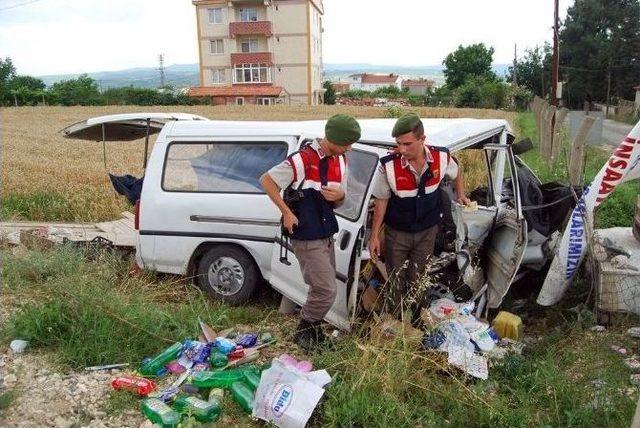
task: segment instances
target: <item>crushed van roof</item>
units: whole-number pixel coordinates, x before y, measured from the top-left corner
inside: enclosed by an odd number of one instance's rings
[[[170,124],[165,139],[176,139],[200,138],[214,136],[218,137],[259,136],[278,136],[301,135],[320,136],[324,135],[325,120],[300,121],[236,121],[211,120],[207,121],[181,121]],[[425,133],[430,144],[437,146],[450,147],[465,143],[471,140],[477,141],[494,135],[506,129],[511,134],[511,129],[507,121],[499,119],[480,119],[460,118],[458,119],[422,119],[425,127]],[[373,142],[392,145],[395,141],[390,134],[396,119],[358,119],[362,132],[360,142]]]

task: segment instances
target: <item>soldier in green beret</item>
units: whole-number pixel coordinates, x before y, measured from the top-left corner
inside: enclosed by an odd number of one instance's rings
[[[337,293],[334,243],[333,236],[338,230],[338,224],[333,210],[343,202],[346,194],[347,168],[345,154],[360,137],[360,127],[355,119],[347,115],[337,113],[328,120],[325,127],[325,138],[317,140],[291,155],[284,161],[267,172],[260,179],[263,188],[282,214],[283,230],[288,235],[296,257],[300,265],[303,277],[309,288],[306,301],[302,307],[301,318],[293,338],[294,342],[308,352],[327,339],[321,329],[321,322],[333,304]],[[295,203],[286,203],[280,193],[282,189],[294,190],[297,196]]]
[[[377,259],[383,249],[386,266],[389,273],[394,273],[394,283],[390,285],[392,306],[391,311],[397,315],[406,308],[402,308],[402,297],[410,285],[415,283],[424,273],[429,256],[433,254],[438,227],[443,216],[440,183],[446,178],[453,180],[457,202],[466,205],[471,202],[465,195],[462,176],[457,160],[450,155],[448,149],[427,145],[423,122],[415,113],[407,113],[398,119],[391,133],[397,142],[395,150],[380,160],[380,164],[372,195],[376,198],[372,226],[372,233],[369,246],[372,257]],[[384,246],[381,245],[380,236],[383,224],[385,225]]]

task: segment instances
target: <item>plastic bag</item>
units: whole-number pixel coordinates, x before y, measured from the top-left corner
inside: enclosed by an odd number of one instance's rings
[[[323,394],[325,390],[307,377],[317,372],[304,373],[286,365],[277,359],[273,359],[271,367],[262,373],[260,382],[255,394],[252,416],[272,423],[276,426],[282,428],[301,428],[305,426]]]

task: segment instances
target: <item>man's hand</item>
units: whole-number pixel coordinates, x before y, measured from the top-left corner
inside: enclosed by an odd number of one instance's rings
[[[371,236],[369,244],[369,250],[371,257],[374,261],[376,261],[380,255],[381,247],[379,238],[376,234]]]
[[[460,204],[465,206],[469,205],[472,202],[464,193],[460,196],[458,196],[457,201]]]
[[[294,227],[298,225],[299,222],[297,218],[293,213],[294,212],[289,212],[283,215],[283,224],[287,231],[292,235],[294,231]]]
[[[341,200],[344,198],[345,194],[344,190],[340,186],[334,187],[322,186],[321,193],[326,200],[330,202],[336,202]]]

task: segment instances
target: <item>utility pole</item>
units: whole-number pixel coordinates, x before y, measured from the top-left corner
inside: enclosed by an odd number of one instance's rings
[[[556,107],[558,106],[557,92],[558,76],[559,61],[558,48],[558,30],[559,0],[554,0],[554,14],[553,37],[553,47],[552,70],[552,82],[550,104]],[[550,141],[553,141],[556,126],[555,119],[555,113],[551,118],[550,137]]]
[[[160,53],[159,58],[159,67],[158,69],[160,73],[160,88],[164,88],[165,86],[165,79],[164,60],[164,55]]]
[[[514,86],[518,86],[517,73],[517,44],[514,44],[514,51],[513,70],[513,82]]]
[[[553,46],[552,69],[552,79],[551,92],[550,103],[557,107],[558,103],[557,96],[558,71],[559,67],[558,40],[558,20],[559,0],[554,0],[554,14],[553,37]]]
[[[606,102],[605,117],[609,115],[610,96],[611,82],[611,56],[609,56],[608,66],[607,71],[607,91]]]

